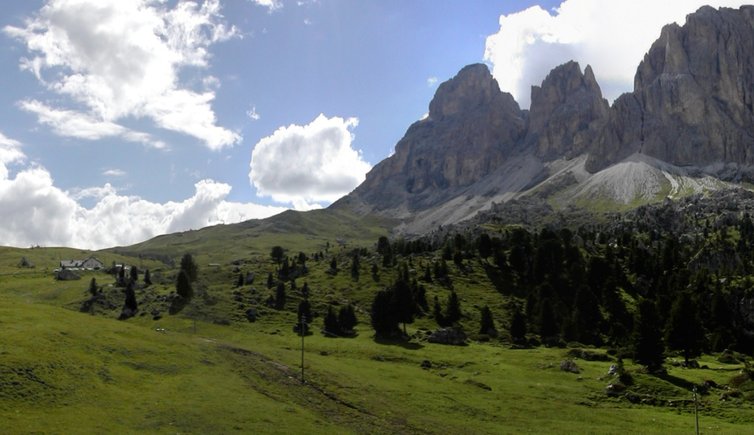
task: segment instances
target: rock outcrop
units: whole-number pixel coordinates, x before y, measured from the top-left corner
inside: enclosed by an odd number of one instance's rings
[[[592,156],[587,167],[594,172],[635,152],[640,152],[678,166],[702,166],[728,162],[751,166],[754,162],[754,6],[742,6],[739,10],[725,8],[717,9],[706,6],[687,16],[685,25],[670,24],[664,27],[658,40],[654,43],[637,69],[633,93],[619,98],[611,109],[610,120],[599,134],[599,139],[591,151]]]
[[[531,194],[545,200],[566,189],[571,192],[560,199],[577,198],[599,201],[598,197],[608,190],[613,201],[618,194],[621,204],[654,200],[669,188],[670,194],[717,188],[708,176],[730,181],[751,178],[754,173],[754,5],[735,9],[703,7],[687,17],[685,25],[666,25],[636,70],[634,90],[621,96],[610,106],[603,98],[590,65],[583,72],[575,61],[555,67],[540,85],[532,87],[531,109],[523,112],[509,93],[501,92],[485,64],[465,66],[454,78],[440,85],[429,107],[428,117],[411,125],[396,147],[394,155],[376,165],[356,190],[335,204],[365,213],[374,212],[403,220],[402,231],[414,233],[467,219],[481,211],[495,209],[494,205]],[[618,180],[606,179],[612,176],[624,177]],[[651,192],[637,196],[631,192]],[[681,181],[686,190],[675,186]]]
[[[609,107],[608,103],[603,97],[590,66],[587,66],[583,74],[578,63],[572,61],[557,67],[551,71],[540,86],[533,86],[531,92],[531,101],[525,145],[535,150],[536,154],[546,160],[575,157],[583,153],[588,147],[592,133],[608,119]]]
[[[481,63],[464,67],[454,78],[440,85],[429,107],[428,117],[413,124],[396,146],[394,155],[375,166],[367,175],[365,182],[353,193],[378,210],[390,209],[408,204],[409,211],[426,208],[450,198],[457,189],[470,185],[482,179],[505,161],[521,138],[525,127],[524,114],[510,94],[502,92],[486,66]]]

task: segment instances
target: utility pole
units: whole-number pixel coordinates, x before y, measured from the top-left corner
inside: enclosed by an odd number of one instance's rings
[[[695,386],[694,385],[693,390],[694,405],[695,413],[695,423],[696,435],[699,435],[700,431],[699,430],[699,419],[698,412],[697,387]]]
[[[306,317],[302,311],[299,324],[299,332],[301,336],[301,384],[305,383],[304,370],[304,340],[307,328]]]

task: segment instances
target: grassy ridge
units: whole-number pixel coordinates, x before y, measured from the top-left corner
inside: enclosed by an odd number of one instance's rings
[[[84,258],[89,252],[61,248],[27,249],[0,248],[0,433],[525,433],[690,433],[694,426],[692,408],[682,401],[691,399],[690,384],[710,381],[723,386],[743,368],[740,364],[723,364],[708,355],[700,361],[708,369],[685,369],[669,364],[668,377],[648,376],[627,360],[626,367],[636,382],[631,388],[639,398],[652,398],[654,406],[606,396],[607,370],[614,361],[576,361],[582,371],[578,375],[559,370],[569,349],[538,348],[514,350],[497,341],[454,347],[431,344],[418,337],[437,325],[428,317],[419,318],[407,331],[416,338],[407,343],[379,343],[373,339],[367,312],[374,293],[395,280],[395,268],[380,268],[378,280],[370,277],[370,265],[380,260],[372,254],[362,257],[359,280],[351,278],[348,255],[352,246],[371,247],[384,230],[379,221],[361,220],[351,215],[314,212],[284,215],[280,221],[260,221],[165,236],[132,247],[94,253],[101,261],[134,264],[155,270],[155,285],[137,290],[140,314],[127,321],[116,321],[124,296],[110,275],[87,271],[79,281],[57,282],[50,275],[60,259]],[[326,260],[308,262],[309,274],[297,280],[298,288],[308,281],[312,294],[315,333],[305,339],[306,385],[299,383],[300,338],[291,332],[300,295],[291,289],[283,312],[266,307],[263,302],[272,292],[264,283],[267,273],[276,271],[268,253],[274,244],[286,247],[289,255],[326,251]],[[465,316],[460,323],[471,333],[478,329],[479,307],[489,305],[500,330],[507,329],[507,305],[516,298],[493,285],[494,277],[479,259],[467,262],[465,273],[450,263],[451,277]],[[724,389],[714,389],[702,398],[701,427],[707,433],[746,433],[754,422],[754,406],[743,400],[720,401]],[[144,254],[160,254],[177,260],[185,251],[197,254],[200,272],[196,299],[178,315],[168,315],[163,297],[173,291],[174,269],[160,261],[144,259]],[[328,339],[318,333],[327,304],[356,304],[359,336],[348,339]],[[97,316],[78,312],[91,276],[96,278],[112,308],[96,311]],[[424,283],[430,303],[436,295],[443,303],[450,290],[436,283]],[[410,272],[417,277],[436,254],[414,257]],[[255,272],[255,284],[235,288],[238,273]],[[261,319],[249,324],[243,314],[248,307],[258,308]],[[36,264],[32,270],[17,267],[22,255]],[[328,273],[330,259],[336,258],[340,271]],[[339,247],[337,238],[345,238],[349,247]],[[153,320],[152,311],[159,310],[163,317]]]

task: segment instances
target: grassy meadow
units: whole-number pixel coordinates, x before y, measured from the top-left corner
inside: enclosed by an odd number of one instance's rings
[[[480,306],[490,306],[499,330],[507,329],[506,306],[515,297],[498,292],[482,262],[472,263],[468,272],[450,271],[464,314],[461,323],[472,338],[467,346],[447,346],[426,342],[426,334],[437,326],[428,315],[407,326],[410,341],[376,342],[367,315],[373,294],[394,280],[394,268],[381,268],[375,278],[369,270],[376,257],[363,256],[358,281],[348,271],[347,252],[357,245],[371,249],[382,229],[377,221],[350,231],[344,248],[337,243],[338,229],[317,232],[317,225],[328,226],[321,215],[302,214],[312,234],[251,227],[238,234],[229,225],[158,238],[137,246],[92,253],[106,264],[128,263],[152,272],[154,285],[136,289],[139,313],[126,321],[116,321],[123,302],[123,290],[114,285],[115,278],[101,271],[82,272],[80,281],[55,281],[51,275],[61,259],[85,258],[90,252],[63,248],[0,249],[0,434],[149,433],[589,433],[694,433],[693,385],[713,385],[699,399],[701,433],[750,433],[754,423],[754,412],[747,383],[736,396],[728,394],[728,385],[745,367],[738,361],[723,363],[714,354],[700,358],[701,369],[685,369],[669,358],[667,375],[651,376],[627,359],[624,366],[633,380],[625,395],[609,396],[605,388],[615,380],[607,371],[617,360],[604,349],[587,349],[590,361],[571,348],[513,348],[504,339],[477,336]],[[299,289],[306,281],[310,287],[315,331],[304,339],[305,384],[301,382],[301,338],[292,331],[300,295],[287,284],[288,298],[283,311],[267,307],[263,301],[275,290],[266,288],[266,275],[276,269],[268,254],[273,245],[285,246],[288,254],[323,252],[326,259],[308,262],[309,274],[296,280]],[[194,298],[180,313],[170,315],[164,297],[173,292],[176,267],[148,256],[159,253],[178,261],[184,252],[194,253],[200,270]],[[359,321],[354,338],[326,338],[319,331],[327,305],[354,304]],[[79,312],[91,278],[95,278],[110,305],[97,306],[92,312]],[[450,291],[441,286],[427,283],[427,299],[445,299]],[[238,274],[255,273],[255,283],[236,288]],[[417,274],[431,258],[412,258],[411,274]],[[561,362],[575,360],[580,373],[562,371]],[[249,307],[258,310],[259,319],[249,323],[244,314]],[[337,273],[328,272],[331,258],[342,264]],[[18,267],[22,256],[34,264],[33,268]]]

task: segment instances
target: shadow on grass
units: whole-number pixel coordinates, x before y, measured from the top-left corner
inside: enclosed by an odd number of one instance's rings
[[[402,347],[409,350],[416,350],[421,349],[425,346],[419,343],[410,341],[403,339],[391,339],[379,337],[375,337],[374,340],[377,343],[383,345],[389,345]]]
[[[676,376],[665,373],[655,374],[656,377],[672,384],[678,387],[691,391],[695,385],[694,383]]]

